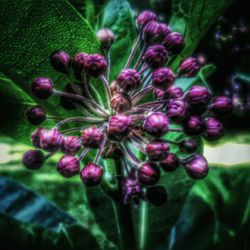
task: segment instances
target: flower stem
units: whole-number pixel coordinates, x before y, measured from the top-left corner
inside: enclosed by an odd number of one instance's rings
[[[101,77],[101,79],[103,82],[105,87],[108,94],[108,100],[109,98],[108,102],[110,103],[110,101],[112,97],[111,91],[109,85],[109,83],[107,79],[103,74]]]

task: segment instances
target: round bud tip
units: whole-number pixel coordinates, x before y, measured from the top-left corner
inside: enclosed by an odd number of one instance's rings
[[[157,16],[154,12],[147,10],[143,11],[138,15],[138,16],[136,20],[136,23],[139,30],[141,30],[148,22],[153,21],[157,21]]]
[[[150,161],[160,161],[164,159],[168,154],[170,149],[167,143],[163,140],[154,140],[147,144],[147,145],[145,149]]]
[[[218,97],[214,97],[211,101],[209,109],[214,115],[218,117],[223,118],[231,114],[233,110],[233,105],[232,101],[229,97],[225,96],[216,96]]]
[[[171,69],[166,67],[161,67],[154,71],[152,75],[152,85],[156,88],[158,88],[164,91],[166,91],[174,82],[176,77],[175,76],[175,75]]]
[[[88,56],[87,65],[87,73],[91,76],[95,78],[97,78],[104,74],[106,72],[107,68],[107,64],[105,59],[102,55],[98,54],[92,54]]]
[[[101,167],[94,163],[89,163],[81,170],[80,175],[80,176],[83,182],[86,186],[95,186],[101,183],[103,174],[103,170]]]
[[[110,50],[109,49],[114,42],[115,40],[115,36],[111,29],[103,28],[105,29],[100,29],[96,34],[97,38],[99,41],[101,45],[102,49],[106,50]]]
[[[181,52],[185,45],[184,40],[184,39],[183,35],[177,32],[171,32],[165,37],[163,41],[163,45],[166,47],[167,51],[168,51],[172,54],[177,54]]]
[[[81,139],[80,139],[76,136],[63,136],[62,148],[61,148],[63,153],[67,155],[74,155],[80,150],[81,146]]]
[[[184,120],[188,113],[188,105],[185,101],[174,99],[170,99],[168,105],[167,104],[167,109],[166,114],[168,118],[175,122],[180,122],[183,120]]]
[[[203,136],[208,140],[216,140],[220,138],[224,135],[224,128],[223,124],[216,118],[214,117],[210,117],[205,120],[205,130]]]
[[[179,144],[179,146],[182,152],[187,153],[192,153],[196,151],[198,147],[198,145],[197,140],[193,139],[186,139],[182,140]]]
[[[71,59],[69,55],[64,51],[59,50],[54,52],[50,55],[50,59],[51,65],[54,70],[59,72],[62,73],[68,74],[69,72],[70,67],[71,63]]]
[[[72,177],[77,174],[79,173],[80,169],[80,163],[78,159],[78,158],[75,157],[70,155],[65,155],[67,156],[63,156],[58,163],[57,168],[58,172],[64,177],[68,178]]]
[[[132,104],[130,99],[128,95],[126,93],[120,92],[116,92],[112,97],[110,103],[111,107],[118,113],[121,113],[127,111],[131,108]]]
[[[46,113],[43,107],[39,105],[35,106],[34,106],[27,109],[25,113],[26,118],[30,123],[34,125],[38,125],[42,123],[42,122],[46,120]]]
[[[199,72],[200,68],[201,67],[199,62],[196,58],[192,57],[190,57],[182,61],[179,67],[179,73],[184,76],[187,77],[193,77]]]
[[[138,170],[138,178],[141,183],[147,185],[152,185],[156,184],[159,180],[160,176],[160,171],[156,164],[155,164],[151,162],[144,162],[146,163],[142,163]]]
[[[93,126],[88,128],[84,130],[83,130],[81,138],[82,139],[81,141],[83,146],[93,148],[98,148],[103,140],[104,136],[102,131],[98,128],[95,126]]]
[[[120,74],[119,74],[117,78],[117,82],[116,82],[118,86],[126,92],[137,89],[139,86],[140,88],[140,75],[136,70],[132,69],[125,69],[123,70],[122,70]]]
[[[188,135],[192,136],[197,135],[199,135],[203,133],[205,129],[205,123],[203,119],[201,117],[197,116],[189,116],[188,118],[184,120],[182,125],[183,125],[184,132]]]
[[[159,163],[159,166],[166,172],[171,172],[178,168],[180,164],[180,161],[177,155],[173,153],[169,153],[165,159]]]
[[[45,100],[49,98],[53,93],[53,83],[51,79],[43,77],[38,77],[40,78],[37,78],[32,81],[31,88],[32,92],[37,98]]]
[[[45,161],[45,158],[43,152],[39,150],[29,150],[23,155],[23,159],[22,160],[23,164],[27,169],[31,170],[35,170],[40,169],[43,165]]]

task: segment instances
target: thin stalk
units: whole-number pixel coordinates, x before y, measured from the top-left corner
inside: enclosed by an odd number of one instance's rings
[[[87,76],[85,72],[84,72],[80,75],[82,75],[83,83],[82,81],[83,90],[87,98],[93,101],[95,101],[95,100],[91,94],[88,87],[88,83]]]
[[[168,100],[156,100],[158,101],[153,101],[149,102],[134,106],[134,108],[146,108],[155,107],[157,105],[163,104],[167,104]]]
[[[60,131],[61,134],[66,134],[76,132],[82,131],[81,130],[85,127],[81,126],[80,127],[76,127],[67,129]]]
[[[146,48],[146,46],[144,45],[139,56],[137,61],[135,65],[134,64],[134,69],[135,69],[141,64],[143,56],[145,52]]]
[[[103,74],[101,77],[101,79],[103,82],[105,87],[108,94],[108,100],[109,98],[108,102],[110,103],[110,101],[112,97],[112,96],[108,80],[107,79]]]
[[[146,95],[154,89],[152,86],[149,86],[145,88],[137,93],[131,97],[131,99],[133,103],[134,104],[135,104],[139,101]]]
[[[183,132],[183,129],[175,128],[170,128],[169,131],[172,132]]]
[[[87,148],[84,148],[79,158],[79,161],[82,161],[87,154],[89,150],[88,146]]]
[[[123,142],[122,147],[124,150],[125,155],[127,159],[131,162],[131,164],[135,166],[136,169],[137,167],[140,163],[141,163],[139,159],[137,158],[125,142],[124,144]]]
[[[109,81],[110,73],[111,64],[110,59],[110,51],[109,49],[106,53],[106,57],[107,67],[107,71],[106,75],[107,81]]]
[[[103,119],[99,119],[94,117],[75,117],[71,118],[68,118],[61,121],[56,124],[55,127],[59,128],[65,124],[68,123],[73,122],[77,122],[81,123],[79,122],[95,123],[100,123],[104,121]]]
[[[99,159],[102,154],[105,147],[107,141],[107,137],[105,137],[102,142],[100,146],[100,148],[97,153],[95,158],[94,163],[97,163]]]

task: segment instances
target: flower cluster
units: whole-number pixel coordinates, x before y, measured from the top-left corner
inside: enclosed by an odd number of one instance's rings
[[[38,149],[24,153],[23,162],[28,169],[39,169],[48,157],[60,151],[65,155],[58,162],[57,169],[60,174],[67,178],[78,175],[86,186],[94,186],[101,183],[105,169],[99,163],[100,157],[118,159],[121,163],[122,182],[124,195],[124,203],[134,202],[137,206],[141,199],[145,199],[156,205],[164,203],[166,199],[166,191],[163,187],[155,185],[160,179],[161,171],[172,172],[181,165],[190,177],[196,179],[203,179],[208,173],[208,163],[204,156],[197,153],[197,136],[202,136],[208,140],[217,140],[223,135],[224,130],[221,120],[230,114],[232,110],[232,103],[229,97],[223,96],[212,97],[210,90],[206,87],[196,85],[184,92],[181,86],[175,86],[175,82],[178,77],[194,77],[199,71],[201,66],[196,57],[189,57],[182,61],[177,72],[168,67],[169,63],[174,56],[182,51],[185,45],[183,35],[174,31],[167,25],[158,21],[157,16],[150,11],[143,11],[136,19],[138,30],[138,39],[136,40],[126,64],[116,78],[110,84],[109,77],[110,64],[109,59],[109,51],[115,39],[113,32],[107,29],[102,29],[97,33],[104,55],[81,52],[72,58],[64,51],[53,52],[50,58],[53,69],[65,75],[71,80],[65,87],[65,91],[56,90],[51,79],[42,77],[32,80],[31,89],[34,95],[42,100],[59,97],[61,105],[67,109],[78,109],[83,115],[79,117],[69,117],[62,119],[52,128],[39,127],[31,135],[32,144]],[[102,106],[93,96],[89,88],[92,78],[98,78],[103,83],[109,99],[108,107]],[[27,109],[26,116],[29,122],[35,125],[41,124],[45,119],[59,119],[47,115],[42,106],[38,105]],[[82,161],[91,149],[96,150],[96,156],[92,161],[81,167]],[[167,135],[173,132],[186,134],[187,138],[180,141],[169,140]],[[181,157],[171,152],[171,147],[178,147],[187,156]],[[146,156],[146,160],[142,162],[135,153],[135,148]],[[149,101],[145,102],[145,98],[153,94],[154,98]],[[136,56],[140,47],[142,48],[136,61]],[[72,123],[79,125],[64,128]]]

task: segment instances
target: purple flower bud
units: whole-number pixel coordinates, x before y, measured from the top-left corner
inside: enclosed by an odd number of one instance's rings
[[[81,170],[80,175],[80,176],[83,182],[86,186],[95,186],[101,183],[103,174],[103,168],[94,163],[89,163]]]
[[[111,92],[112,96],[117,92],[119,91],[119,88],[117,84],[117,81],[113,80],[115,81],[112,81],[109,87]]]
[[[168,155],[163,161],[159,162],[159,166],[166,172],[171,172],[178,168],[180,164],[180,161],[177,155],[173,153],[169,153]]]
[[[166,92],[158,88],[155,88],[154,90],[154,94],[156,99],[165,99],[165,94]]]
[[[171,69],[166,67],[161,67],[153,72],[152,77],[152,85],[156,88],[158,88],[164,91],[166,90],[174,83],[175,79],[175,75]]]
[[[25,113],[26,118],[30,123],[34,125],[37,125],[41,124],[45,119],[46,121],[46,113],[43,107],[39,105],[35,106],[34,106],[27,109]]]
[[[70,67],[71,63],[71,59],[69,55],[64,51],[54,51],[50,56],[50,61],[53,69],[58,72],[68,74],[69,72]]]
[[[208,162],[202,155],[196,154],[191,156],[186,160],[184,160],[184,167],[187,173],[191,178],[196,179],[202,179],[206,177],[208,173]]]
[[[113,32],[112,31],[112,30],[105,28],[104,29],[100,29],[96,34],[97,37],[100,42],[101,46],[104,50],[108,50],[111,46],[115,40],[115,36]]]
[[[214,97],[212,100],[209,108],[211,112],[218,117],[223,117],[227,116],[231,114],[233,110],[233,106],[232,101],[229,97],[225,96],[216,96],[218,97]]]
[[[138,16],[136,20],[136,23],[139,30],[141,30],[148,22],[153,21],[157,21],[157,16],[154,12],[146,10],[147,11],[142,11]]]
[[[47,99],[52,95],[53,91],[53,83],[51,79],[42,77],[38,77],[40,78],[37,78],[32,81],[31,88],[32,92],[37,98],[42,99]]]
[[[62,136],[58,130],[54,128],[52,129],[42,129],[40,132],[40,145],[42,149],[51,152],[55,152],[59,150],[61,148],[62,144],[63,141]]]
[[[132,104],[130,99],[128,95],[126,93],[120,92],[116,92],[111,99],[110,105],[116,112],[121,113],[127,111],[131,108]]]
[[[193,57],[190,57],[182,61],[179,67],[179,73],[187,77],[193,77],[197,74],[200,69],[200,64],[197,59]]]
[[[159,180],[160,176],[160,171],[156,164],[155,164],[151,162],[144,162],[146,163],[142,163],[138,170],[138,178],[141,183],[147,185],[152,185],[156,184]]]
[[[85,53],[78,53],[74,58],[72,62],[72,67],[75,72],[80,74],[81,73],[87,70],[89,57],[89,54]]]
[[[128,135],[132,129],[132,121],[131,117],[123,114],[116,114],[118,115],[111,116],[109,120],[108,135],[111,140],[119,141],[124,137]]]
[[[36,170],[41,168],[45,161],[45,158],[43,153],[39,150],[29,150],[23,155],[23,159],[22,160],[23,164],[27,169],[32,170]]]
[[[93,77],[97,78],[104,74],[107,69],[107,64],[103,56],[98,54],[92,54],[88,56],[88,58],[87,63],[88,61],[87,69],[87,73]]]
[[[184,94],[183,90],[179,87],[175,86],[173,86],[169,87],[166,91],[165,96],[167,99],[176,99],[181,98]]]
[[[63,156],[58,163],[57,168],[58,172],[64,177],[69,178],[79,173],[80,169],[80,164],[79,159],[75,157],[70,155],[65,155],[67,156]]]
[[[162,186],[151,186],[147,188],[146,195],[146,199],[152,204],[156,206],[162,206],[165,202],[166,204],[167,198],[167,193],[164,187]]]
[[[150,161],[160,161],[164,159],[168,154],[170,149],[167,143],[163,140],[154,140],[147,144],[147,145],[145,149]]]
[[[203,136],[208,140],[216,140],[220,138],[224,135],[224,127],[222,123],[217,119],[213,117],[210,117],[205,120],[205,130]]]
[[[123,70],[122,70],[117,79],[117,85],[121,88],[126,92],[136,89],[140,86],[140,75],[136,70],[132,69],[125,69]]]
[[[185,119],[188,113],[188,104],[182,100],[170,99],[168,104],[166,113],[167,117],[171,119],[172,121],[176,122],[180,122]]]
[[[150,134],[151,135],[156,137],[160,137],[169,131],[169,122],[167,117],[164,113],[160,112],[155,112],[148,115],[144,123],[144,130]]]
[[[32,145],[37,148],[41,148],[40,139],[41,132],[45,129],[43,128],[39,128],[37,129],[32,133],[31,137]]]
[[[171,32],[165,37],[163,41],[163,45],[166,47],[167,51],[171,52],[171,54],[177,54],[181,52],[185,45],[184,40],[184,39],[183,35],[177,32]]]
[[[188,118],[184,120],[183,125],[184,132],[188,135],[198,135],[202,134],[205,128],[205,124],[203,119],[201,117],[197,116],[189,116]]]
[[[203,107],[207,105],[211,97],[211,95],[209,91],[206,87],[200,86],[195,86],[197,85],[193,86],[187,91],[185,98],[191,106],[196,107]]]
[[[143,57],[143,61],[147,63],[147,65],[153,69],[155,69],[159,67],[164,65],[167,61],[168,57],[168,55],[167,51],[164,46],[160,45],[153,45],[149,47],[148,48],[145,53]]]
[[[188,138],[190,139],[185,139],[180,142],[179,145],[181,151],[185,153],[192,153],[196,151],[198,147],[198,145],[197,140],[193,139]]]
[[[98,148],[103,140],[104,138],[103,132],[98,128],[95,126],[93,126],[88,128],[84,130],[83,129],[82,136],[82,145],[86,146],[87,147],[94,148]]]
[[[79,151],[81,147],[81,143],[80,139],[76,136],[64,136],[63,138],[62,149],[63,153],[67,155],[74,155]]]

